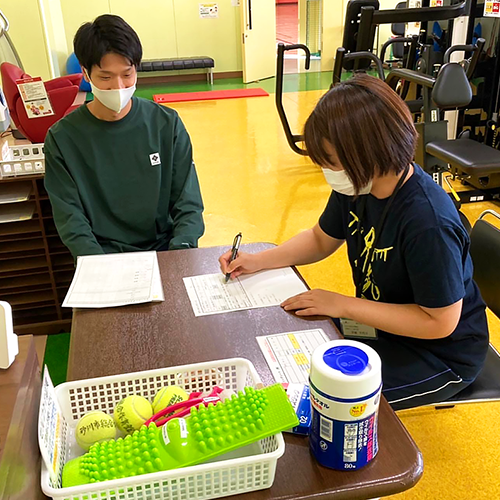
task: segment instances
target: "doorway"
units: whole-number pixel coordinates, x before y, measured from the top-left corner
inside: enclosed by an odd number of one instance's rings
[[[283,43],[287,45],[299,43],[299,9],[298,0],[276,0],[276,33],[277,43]]]
[[[275,0],[276,8],[276,43],[283,43],[286,45],[301,43],[307,45],[311,51],[311,63],[309,71],[316,72],[321,70],[321,58],[322,18],[322,0]],[[284,72],[289,74],[292,73],[300,73],[306,71],[304,66],[305,56],[303,51],[295,50],[285,52],[285,57]]]

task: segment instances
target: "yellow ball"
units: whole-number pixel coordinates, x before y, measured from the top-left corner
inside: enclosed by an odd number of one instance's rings
[[[85,450],[88,451],[91,445],[95,443],[113,439],[116,437],[116,426],[112,417],[101,411],[91,411],[83,416],[79,421],[77,425],[75,434],[78,445]]]
[[[139,429],[153,414],[152,406],[148,400],[140,396],[134,395],[125,398],[120,401],[115,408],[113,416],[118,428],[127,434],[130,434]]]
[[[155,414],[167,407],[178,403],[184,401],[188,400],[189,396],[184,390],[179,387],[175,386],[168,386],[163,388],[155,395],[152,406],[154,414]]]

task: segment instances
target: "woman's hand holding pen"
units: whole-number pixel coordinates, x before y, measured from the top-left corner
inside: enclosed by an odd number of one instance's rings
[[[226,275],[230,272],[230,278],[235,278],[240,275],[254,273],[266,269],[274,269],[297,265],[304,265],[320,261],[335,252],[344,242],[326,235],[317,224],[312,229],[304,231],[281,245],[267,249],[256,254],[251,254],[239,252],[239,243],[241,239],[241,232],[236,237],[232,249],[222,255],[219,259],[222,272]]]
[[[222,255],[219,259],[219,261],[222,273],[226,274],[231,273],[231,280],[242,274],[250,274],[261,270],[264,268],[260,254],[251,254],[242,252],[238,252],[236,258],[231,261],[232,251],[230,250]]]

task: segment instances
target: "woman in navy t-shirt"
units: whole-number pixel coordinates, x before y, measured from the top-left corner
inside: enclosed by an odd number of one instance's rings
[[[322,168],[332,193],[318,224],[281,245],[257,254],[240,253],[231,264],[229,251],[220,258],[222,272],[232,272],[232,277],[265,269],[313,263],[328,257],[346,242],[356,290],[356,298],[322,290],[312,290],[291,298],[281,305],[299,316],[325,315],[341,319],[344,335],[367,343],[377,351],[382,359],[383,393],[396,410],[447,400],[474,380],[483,365],[488,345],[488,330],[484,304],[472,276],[472,264],[469,252],[469,237],[450,198],[418,165],[412,163],[417,137],[411,114],[401,98],[381,80],[363,74],[335,86],[319,102],[305,125],[305,141],[310,158]]]

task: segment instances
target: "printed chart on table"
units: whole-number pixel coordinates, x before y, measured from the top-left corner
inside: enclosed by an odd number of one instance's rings
[[[257,341],[272,372],[276,382],[280,383],[299,384],[308,384],[310,365],[310,359],[315,348],[324,343],[330,340],[322,329],[311,329],[302,331],[292,332],[266,336],[257,337]]]

